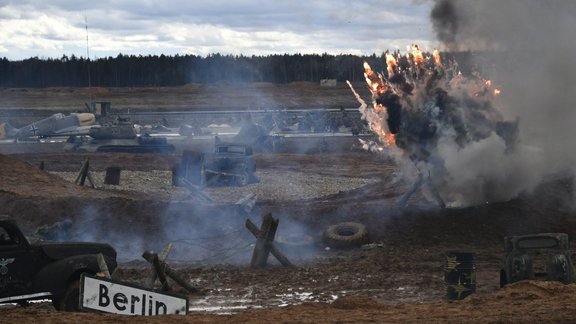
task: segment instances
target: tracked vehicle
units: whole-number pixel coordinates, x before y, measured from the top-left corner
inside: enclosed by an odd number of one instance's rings
[[[167,142],[166,137],[154,137],[147,135],[138,136],[132,125],[115,125],[98,127],[90,129],[89,136],[75,137],[70,137],[64,150],[71,152],[113,152],[136,153],[171,153],[175,152],[175,147]]]

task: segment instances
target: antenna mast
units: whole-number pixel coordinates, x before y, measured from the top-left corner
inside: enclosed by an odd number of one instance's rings
[[[90,90],[91,88],[91,78],[90,61],[89,46],[88,29],[87,16],[85,12],[85,21],[86,39],[86,43],[87,59],[88,79],[88,85],[90,96],[90,103],[92,103],[92,94]]]

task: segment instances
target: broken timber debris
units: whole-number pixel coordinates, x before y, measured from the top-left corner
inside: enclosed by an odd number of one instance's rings
[[[252,193],[250,193],[237,201],[235,204],[236,208],[240,211],[246,214],[250,213],[256,204],[257,198],[256,194]]]
[[[103,255],[104,254],[100,253],[97,256],[97,260],[100,271],[98,274],[108,279],[111,279],[111,275]]]
[[[93,180],[89,171],[89,159],[86,159],[83,164],[75,181],[75,183],[84,186],[86,179],[87,177],[89,181],[92,188],[96,188]]]
[[[162,285],[162,289],[167,291],[170,289],[166,281],[165,276],[160,277],[160,273],[164,272],[157,269],[160,265],[155,261],[152,265],[150,274],[146,283],[146,287],[153,288],[155,282],[157,278],[161,281]],[[158,261],[165,261],[172,248],[172,242],[169,242],[164,248],[162,252],[158,257]]]
[[[251,220],[247,219],[245,224],[247,228],[257,239],[256,245],[255,245],[251,261],[251,268],[264,268],[266,265],[268,257],[271,252],[283,266],[290,267],[294,265],[279,251],[274,244],[274,238],[279,223],[279,219],[274,219],[270,213],[264,215],[260,230]]]
[[[172,269],[163,261],[159,260],[158,255],[150,251],[145,251],[142,256],[145,259],[154,266],[155,271],[156,270],[158,276],[162,281],[161,277],[164,276],[164,280],[166,276],[167,276],[174,280],[175,282],[188,291],[192,293],[198,292],[198,288],[193,286],[188,283],[183,279]],[[163,289],[165,286],[163,282]]]

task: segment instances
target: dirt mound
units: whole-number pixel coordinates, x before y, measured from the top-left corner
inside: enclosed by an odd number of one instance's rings
[[[554,281],[521,281],[506,286],[504,289],[498,291],[491,297],[497,299],[523,300],[546,299],[553,297],[556,298],[561,298],[562,296],[571,298],[576,295],[576,284],[567,285]]]
[[[54,198],[71,197],[83,197],[100,198],[111,197],[104,192],[78,186],[72,183],[66,181],[59,177],[40,170],[39,168],[21,160],[0,154],[0,165],[3,165],[0,169],[0,190],[4,192],[26,197]]]
[[[29,163],[9,156],[0,154],[0,206],[0,214],[8,215],[16,220],[26,234],[31,235],[40,226],[53,224],[68,219],[75,223],[71,235],[73,239],[83,239],[87,236],[93,240],[107,236],[112,231],[122,228],[130,228],[130,232],[148,237],[163,234],[158,229],[158,215],[167,209],[165,202],[154,199],[143,193],[126,192],[114,190],[103,190],[77,185],[62,178],[44,171]]]

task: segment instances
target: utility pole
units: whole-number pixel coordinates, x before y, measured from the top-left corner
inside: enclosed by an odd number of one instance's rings
[[[92,104],[92,94],[90,90],[91,90],[91,74],[90,63],[89,44],[88,26],[87,19],[87,15],[85,12],[85,20],[86,40],[86,44],[87,58],[87,62],[88,82],[88,87],[90,98],[90,104]]]

